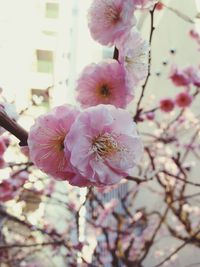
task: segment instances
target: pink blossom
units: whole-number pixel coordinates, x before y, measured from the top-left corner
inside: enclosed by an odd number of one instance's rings
[[[127,79],[129,83],[130,81],[130,85],[136,85],[139,81],[145,79],[148,73],[148,64],[149,48],[148,44],[141,36],[138,31],[134,30],[132,30],[129,35],[128,34],[126,38],[122,39],[118,42],[117,46],[119,50],[119,60],[123,65],[127,72]]]
[[[197,43],[199,46],[200,44],[200,34],[194,30],[192,30],[194,29],[190,30],[189,35],[190,33],[190,37],[194,39]]]
[[[30,157],[34,164],[40,169],[46,173],[58,179],[68,180],[74,175],[69,162],[69,156],[66,151],[64,155],[64,140],[70,129],[70,128],[79,112],[79,111],[72,107],[68,105],[62,105],[43,115],[38,118],[35,123],[30,130],[28,140],[29,151]]]
[[[117,0],[93,0],[93,1],[89,10],[88,17],[88,24],[92,37],[97,41],[103,45],[111,45],[115,44],[116,40],[117,40],[127,33],[136,22],[133,15],[134,10],[134,6],[131,1]]]
[[[156,10],[160,11],[161,10],[164,8],[164,4],[160,2],[159,1],[156,5]]]
[[[131,116],[128,111],[114,108],[116,107],[105,105],[100,105],[98,106],[89,108],[80,113],[70,130],[70,131],[65,140],[65,150],[71,152],[70,162],[78,170],[81,175],[85,177],[91,182],[97,185],[97,186],[114,184],[119,182],[123,177],[131,174],[133,167],[137,164],[141,157],[142,153],[142,143],[136,132],[136,127]]]
[[[150,121],[154,120],[155,116],[155,113],[153,112],[150,112],[146,113],[146,116],[147,120],[151,120]]]
[[[177,86],[188,86],[191,84],[193,84],[195,86],[200,87],[200,73],[199,69],[192,66],[187,67],[183,69],[179,69],[175,66],[173,66],[170,76],[171,79],[173,83]]]
[[[173,66],[171,71],[170,78],[176,87],[177,86],[188,86],[191,82],[190,78],[188,76],[183,70],[179,70],[176,66]]]
[[[78,81],[77,88],[78,95],[77,96],[77,100],[82,104],[80,105],[84,108],[101,104],[111,104],[117,107],[124,108],[131,101],[133,97],[128,86],[126,82],[125,75],[125,71],[123,67],[115,60],[111,60],[107,61],[104,61],[99,64],[92,64],[86,67],[83,71]]]
[[[174,108],[175,104],[173,100],[174,99],[169,98],[165,98],[165,99],[160,100],[160,109],[165,112],[171,112]]]
[[[190,106],[190,105],[192,102],[193,98],[189,93],[185,91],[186,92],[182,92],[177,95],[175,99],[176,105],[182,108]]]
[[[3,156],[4,152],[6,151],[7,147],[5,143],[4,138],[3,139],[1,135],[0,140],[0,156]]]
[[[24,184],[28,177],[28,173],[25,171],[19,171],[21,172],[12,173],[10,178],[2,181],[0,184],[0,201],[4,202],[12,199],[15,197],[18,191]]]

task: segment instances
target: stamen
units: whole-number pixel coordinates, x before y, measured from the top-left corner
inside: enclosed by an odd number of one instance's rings
[[[121,148],[118,143],[112,135],[108,133],[105,133],[105,134],[95,137],[92,142],[92,152],[95,153],[96,157],[96,159],[101,159],[101,160],[119,151],[121,151]]]

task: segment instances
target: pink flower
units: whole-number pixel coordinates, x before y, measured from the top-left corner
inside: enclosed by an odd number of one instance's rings
[[[130,85],[136,85],[139,81],[145,79],[148,73],[148,64],[149,48],[148,43],[144,40],[142,38],[140,34],[135,30],[133,30],[127,37],[123,39],[118,42],[117,46],[119,50],[119,60],[123,65],[127,72],[127,79],[129,83],[130,81]]]
[[[89,108],[80,113],[70,130],[65,141],[65,150],[71,152],[70,162],[77,169],[79,173],[91,182],[99,186],[104,185],[109,185],[117,183],[125,176],[130,175],[134,166],[137,164],[141,157],[142,151],[142,143],[136,132],[136,127],[131,116],[127,110],[117,109],[112,106],[101,105]]]
[[[176,105],[182,108],[190,106],[190,103],[191,105],[193,99],[191,95],[187,92],[182,92],[178,94],[175,99]]]
[[[155,113],[153,112],[150,112],[146,113],[146,116],[147,120],[151,120],[150,121],[154,120],[155,116]]]
[[[188,76],[184,71],[180,70],[175,66],[173,66],[171,71],[170,78],[176,87],[177,86],[188,86],[191,82],[190,78]]]
[[[5,143],[4,138],[3,139],[1,135],[0,140],[0,156],[3,156],[4,152],[6,151],[7,147]]]
[[[89,10],[88,17],[88,24],[92,37],[97,41],[103,45],[111,45],[115,44],[116,40],[120,38],[129,31],[136,22],[133,15],[134,10],[134,6],[131,1],[117,0],[93,0],[93,1]]]
[[[123,67],[115,60],[111,60],[105,61],[99,64],[92,64],[86,67],[83,71],[78,81],[77,88],[78,95],[77,96],[77,100],[82,104],[80,105],[84,108],[101,104],[112,104],[117,107],[124,108],[131,101],[133,97],[128,86],[126,82],[125,75],[125,71]]]
[[[30,157],[34,164],[40,169],[46,173],[54,177],[54,178],[66,180],[70,179],[74,174],[71,168],[69,160],[69,154],[65,151],[64,155],[64,140],[70,129],[72,124],[79,112],[79,111],[72,107],[68,105],[63,105],[55,108],[47,114],[40,116],[30,130],[28,140],[29,151]]]
[[[169,98],[165,98],[165,99],[160,100],[160,109],[165,112],[171,112],[174,108],[175,105],[173,99]]]
[[[200,73],[199,69],[192,66],[187,67],[183,69],[179,69],[175,66],[173,66],[170,77],[173,83],[177,86],[188,86],[191,84],[193,84],[195,86],[200,87]]]
[[[0,184],[0,201],[4,202],[12,199],[15,197],[19,190],[24,184],[25,182],[28,178],[28,173],[25,171],[22,171],[18,172],[12,173],[10,178],[2,181]]]
[[[156,5],[156,10],[160,11],[161,10],[164,8],[164,4],[160,2],[159,1]]]

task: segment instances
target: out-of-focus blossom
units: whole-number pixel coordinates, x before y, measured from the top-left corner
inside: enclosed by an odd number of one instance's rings
[[[92,37],[97,41],[103,45],[114,45],[117,40],[127,33],[136,22],[133,14],[134,10],[134,6],[131,1],[117,0],[93,0],[90,8],[88,14],[88,24]]]
[[[155,9],[159,11],[163,9],[164,8],[164,4],[162,2],[158,2],[156,5]]]
[[[184,71],[180,70],[175,66],[173,66],[171,71],[170,78],[175,85],[176,86],[188,86],[191,82],[191,81],[188,76]]]
[[[28,173],[25,171],[19,171],[21,172],[12,173],[10,178],[2,181],[0,184],[0,201],[4,202],[12,199],[15,197],[19,189],[23,186],[26,181],[28,177]]]
[[[153,112],[149,112],[145,114],[148,121],[149,120],[151,121],[154,120],[155,116],[155,113]]]
[[[58,179],[68,180],[74,175],[69,161],[69,156],[66,150],[64,154],[64,140],[69,131],[71,126],[79,112],[79,111],[71,106],[67,105],[63,105],[53,109],[49,112],[37,118],[35,123],[30,130],[28,140],[29,151],[30,157],[34,164],[40,169],[46,173]]]
[[[160,109],[165,112],[170,112],[174,109],[175,105],[174,100],[170,98],[166,98],[161,100],[160,101]]]
[[[192,66],[187,67],[183,69],[179,69],[175,66],[173,66],[171,71],[170,78],[175,85],[178,86],[188,86],[192,84],[195,86],[200,87],[200,73],[199,69]]]
[[[176,105],[182,108],[190,106],[192,102],[193,98],[187,91],[183,92],[182,92],[177,95],[175,99],[175,101]]]
[[[192,30],[194,29],[190,30],[189,34],[191,38],[192,38],[196,41],[199,46],[200,46],[200,34],[194,30]]]
[[[89,108],[85,110],[78,116],[65,140],[65,149],[71,152],[70,162],[78,170],[81,175],[85,177],[91,182],[97,185],[97,186],[114,184],[119,182],[123,177],[131,174],[133,169],[140,159],[142,154],[143,148],[141,141],[136,131],[136,127],[131,116],[127,110],[117,109],[115,107],[106,105],[101,105]]]
[[[130,85],[136,85],[139,81],[144,79],[147,76],[148,72],[148,66],[149,46],[147,42],[146,42],[136,30],[132,30],[130,34],[124,39],[119,42],[117,46],[119,50],[119,60],[127,71],[127,79],[129,83],[130,81]]]
[[[4,156],[3,155],[7,148],[7,145],[3,136],[0,136],[0,156]]]
[[[111,104],[121,108],[125,108],[128,103],[132,100],[133,96],[130,91],[128,84],[126,83],[125,72],[124,68],[115,60],[111,60],[107,61],[104,61],[99,64],[92,64],[86,67],[83,71],[77,83],[77,93],[78,91],[77,99],[80,103],[83,108],[94,106],[100,104]]]

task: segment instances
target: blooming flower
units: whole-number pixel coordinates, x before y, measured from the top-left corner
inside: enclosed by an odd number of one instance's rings
[[[125,75],[125,71],[123,67],[115,60],[110,60],[108,61],[104,61],[99,64],[92,64],[86,67],[83,71],[77,83],[77,87],[76,89],[78,93],[77,98],[83,108],[94,106],[100,104],[112,104],[117,107],[124,108],[131,101],[133,97],[128,86],[126,82]]]
[[[186,92],[182,92],[177,95],[175,99],[176,105],[182,108],[190,106],[190,103],[191,105],[193,99],[191,95],[188,92],[184,91]]]
[[[85,177],[91,182],[98,186],[105,185],[109,185],[117,183],[125,176],[130,175],[133,168],[138,162],[142,153],[142,144],[140,139],[137,134],[135,125],[131,116],[127,110],[117,109],[112,106],[100,105],[98,106],[89,108],[80,113],[70,130],[65,141],[65,150],[71,152],[70,162],[78,170],[81,175]]]
[[[165,112],[171,112],[174,108],[175,105],[173,99],[169,98],[165,98],[165,99],[160,100],[160,109]]]
[[[149,48],[148,43],[144,40],[142,38],[139,33],[135,30],[134,30],[123,40],[119,41],[117,46],[119,50],[119,60],[124,66],[127,71],[127,79],[130,84],[135,85],[141,80],[142,80],[147,76],[148,72],[148,62]]]
[[[63,105],[55,108],[47,114],[40,116],[30,130],[28,140],[29,151],[30,157],[34,164],[40,169],[46,173],[54,177],[54,178],[66,180],[71,178],[72,174],[74,175],[69,163],[69,156],[65,151],[64,155],[64,140],[69,131],[71,126],[79,112],[74,108],[68,105]]]
[[[111,45],[115,44],[116,40],[120,38],[129,31],[134,24],[135,24],[135,20],[133,15],[134,7],[133,3],[131,1],[117,0],[93,0],[92,4],[89,10],[88,17],[88,24],[92,37],[97,41],[103,45]]]

